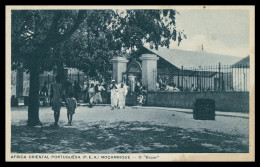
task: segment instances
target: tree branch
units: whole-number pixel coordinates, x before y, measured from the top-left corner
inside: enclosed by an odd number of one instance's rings
[[[57,35],[60,36],[56,39],[56,43],[59,43],[64,41],[70,37],[77,29],[78,27],[82,22],[84,18],[84,12],[81,10],[79,10],[77,18],[72,28],[66,33],[62,35]]]
[[[78,13],[77,19],[76,20],[72,28],[66,33],[62,35],[59,35],[57,30],[58,24],[59,19],[60,19],[62,14],[61,11],[58,11],[55,13],[53,21],[46,38],[43,40],[42,45],[39,46],[42,47],[44,46],[46,48],[51,47],[66,40],[67,39],[76,31],[79,25],[82,21],[84,18],[84,13],[81,9]]]
[[[41,43],[37,49],[44,50],[55,45],[64,41],[70,37],[77,29],[79,25],[82,21],[84,18],[84,11],[80,10],[78,13],[77,19],[76,20],[73,26],[66,34],[60,35],[59,36],[57,28],[58,26],[58,22],[60,19],[62,15],[62,12],[60,11],[56,11],[50,28],[49,31],[49,32],[46,37]]]
[[[44,42],[47,41],[45,42],[49,41],[54,37],[58,35],[57,32],[57,28],[59,19],[60,19],[62,14],[61,11],[56,11],[52,22],[51,26],[49,30],[49,32],[46,37],[44,41]]]

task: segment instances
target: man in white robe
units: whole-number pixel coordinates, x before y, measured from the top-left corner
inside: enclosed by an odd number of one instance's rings
[[[118,106],[118,95],[119,97],[118,90],[117,85],[116,85],[114,80],[112,80],[111,91],[111,110],[112,110]]]
[[[127,86],[126,88],[125,84],[121,83],[119,90],[119,104],[118,102],[120,110],[122,107],[124,110],[125,106],[125,103],[127,91]]]

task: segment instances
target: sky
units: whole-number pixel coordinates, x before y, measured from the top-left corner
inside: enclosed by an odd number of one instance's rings
[[[215,10],[211,9],[201,10],[188,9],[184,10],[178,10],[179,14],[176,17],[176,25],[178,30],[183,30],[187,37],[188,38],[181,41],[180,46],[177,46],[177,43],[171,43],[170,48],[193,51],[200,51],[203,43],[204,51],[208,52],[228,55],[241,57],[245,57],[249,55],[249,16],[249,10],[240,10],[236,9],[230,10]]]

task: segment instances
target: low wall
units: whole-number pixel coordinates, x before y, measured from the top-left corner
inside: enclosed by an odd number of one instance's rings
[[[174,107],[179,108],[185,108],[192,109],[194,103],[196,99],[202,98],[207,99],[211,99],[215,100],[216,109],[217,111],[236,112],[249,112],[249,92],[149,92],[147,96],[147,105],[150,106]]]

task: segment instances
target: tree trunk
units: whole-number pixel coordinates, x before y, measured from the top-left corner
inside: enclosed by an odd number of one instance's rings
[[[39,84],[40,66],[39,59],[35,58],[38,56],[32,56],[30,74],[30,82],[29,97],[28,116],[28,126],[34,126],[41,125],[41,123],[39,117]]]
[[[59,75],[61,79],[61,83],[65,82],[64,81],[64,71],[63,62],[61,61],[60,60],[57,64],[57,75]]]
[[[40,65],[40,57],[45,55],[48,52],[46,52],[50,47],[60,43],[64,41],[70,37],[77,29],[80,23],[83,21],[84,17],[84,13],[81,9],[78,14],[77,19],[75,23],[71,29],[65,34],[57,38],[53,38],[57,33],[57,25],[60,18],[61,17],[60,12],[56,15],[52,25],[49,31],[50,32],[45,39],[39,46],[41,46],[32,53],[36,55],[30,55],[30,83],[29,96],[28,117],[28,123],[27,121],[28,126],[32,126],[41,125],[41,123],[39,117],[39,85]],[[59,73],[63,73],[62,71],[63,67],[59,69]]]
[[[63,59],[61,53],[62,55],[61,50],[61,45],[57,45],[54,51],[54,52],[56,56],[56,61],[57,71],[57,75],[59,75],[61,80],[61,83],[65,82],[64,81],[64,70],[63,63]]]

